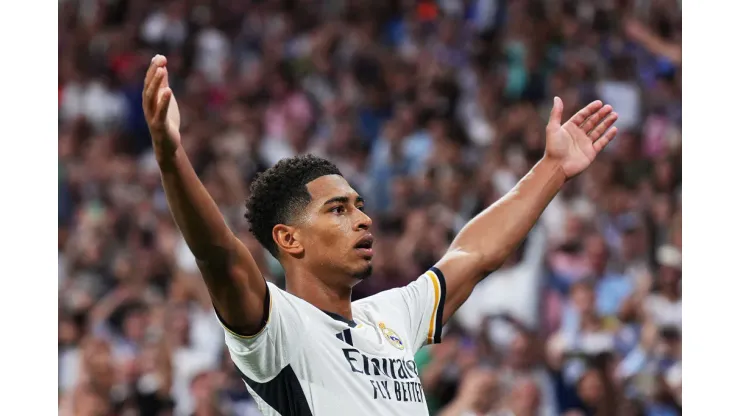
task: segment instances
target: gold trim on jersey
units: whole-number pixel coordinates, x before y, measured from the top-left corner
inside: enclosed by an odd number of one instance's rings
[[[269,295],[269,302],[270,302],[267,320],[260,330],[256,334],[250,335],[245,335],[239,334],[228,328],[225,324],[221,319],[221,317],[217,315],[219,322],[224,329],[234,336],[241,339],[252,339],[257,337],[263,333],[269,324],[271,316],[272,307],[273,303],[272,298],[272,294],[268,285],[267,288]]]
[[[435,300],[434,298],[434,306],[430,318],[427,340],[427,344],[433,344],[434,337],[437,312],[439,307],[441,292],[440,284],[437,275],[432,271],[430,270],[424,273],[429,277],[433,285],[434,291]]]

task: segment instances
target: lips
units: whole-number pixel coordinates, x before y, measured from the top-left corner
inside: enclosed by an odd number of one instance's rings
[[[354,248],[361,248],[368,249],[372,248],[372,247],[374,240],[373,236],[369,234],[368,234],[364,236],[355,244]]]
[[[373,252],[372,248],[374,240],[372,235],[369,234],[364,236],[354,245],[354,249],[360,251],[364,255],[368,256],[372,256]]]

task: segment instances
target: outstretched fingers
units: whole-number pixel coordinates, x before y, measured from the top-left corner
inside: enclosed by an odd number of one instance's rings
[[[143,103],[145,110],[150,110],[154,109],[153,103],[155,103],[157,87],[158,83],[156,78],[159,70],[165,66],[167,61],[165,57],[161,55],[156,55],[152,60],[146,74],[144,83],[143,94]]]
[[[161,68],[156,68],[153,78],[149,84],[145,87],[144,102],[145,109],[148,109],[151,114],[156,110],[157,106],[158,96],[158,92],[165,76],[165,69]]]
[[[156,72],[157,68],[159,68],[154,59],[151,63],[147,70],[144,82],[144,91],[145,93],[146,89],[150,84]]]
[[[156,55],[153,57],[145,77],[145,81],[144,85],[147,86],[152,80],[157,68],[164,67],[167,62],[166,57],[160,55]]]
[[[156,119],[159,123],[164,123],[166,119],[171,99],[173,95],[171,90],[168,86],[160,93],[160,97],[158,101],[155,115]]]
[[[613,109],[611,105],[605,105],[586,120],[580,128],[587,134],[606,119],[612,111]]]
[[[597,113],[603,106],[603,101],[597,100],[591,103],[576,113],[576,114],[568,121],[579,127],[590,117]]]
[[[617,127],[612,127],[607,130],[605,134],[600,137],[599,139],[594,142],[593,147],[594,145],[594,150],[598,153],[604,149],[608,144],[610,142],[616,137],[618,131]]]
[[[618,118],[618,114],[615,112],[611,112],[608,116],[599,123],[594,129],[589,132],[589,138],[593,141],[597,140],[616,122]],[[588,130],[583,129],[587,132]]]
[[[555,129],[560,127],[561,123],[563,108],[563,102],[557,95],[554,99],[553,107],[552,108],[548,125],[548,128],[553,128]]]

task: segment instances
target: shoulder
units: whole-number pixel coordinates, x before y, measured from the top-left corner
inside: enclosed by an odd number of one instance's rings
[[[352,303],[354,307],[361,308],[384,307],[391,306],[400,302],[407,301],[409,296],[414,293],[420,292],[431,291],[437,294],[443,290],[444,284],[444,278],[437,276],[441,276],[441,272],[435,273],[434,268],[422,274],[416,279],[402,286],[382,291],[374,295],[359,300]]]
[[[298,308],[302,308],[311,307],[309,303],[302,299],[294,295],[279,287],[275,284],[271,282],[267,282],[268,289],[270,293],[271,301],[276,302],[288,303]]]

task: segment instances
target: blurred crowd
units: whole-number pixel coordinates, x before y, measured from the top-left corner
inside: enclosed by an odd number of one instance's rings
[[[141,106],[144,71],[156,52],[167,55],[170,81],[182,113],[182,142],[196,169],[230,225],[251,250],[267,279],[283,284],[281,266],[250,236],[243,214],[248,185],[256,174],[286,156],[309,152],[332,159],[367,201],[377,239],[374,275],[355,289],[355,299],[410,282],[435,262],[467,220],[508,191],[543,154],[545,121],[555,95],[564,98],[566,116],[597,97],[613,105],[620,115],[618,137],[585,173],[569,182],[507,265],[483,281],[447,326],[442,344],[422,349],[416,356],[431,415],[490,415],[681,415],[681,1],[673,0],[59,0],[59,407],[63,415],[256,415],[256,409],[224,350],[223,335],[194,261],[169,215]]]

